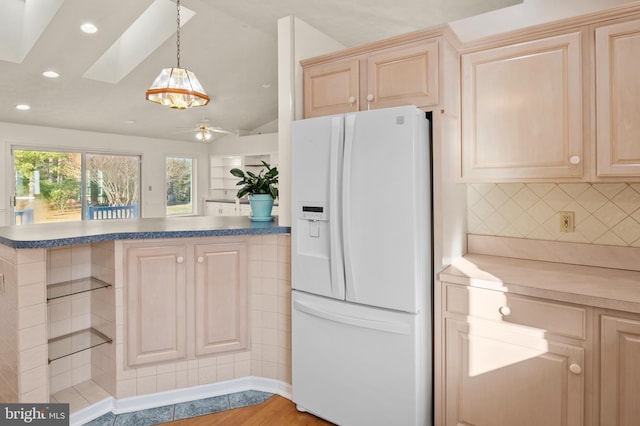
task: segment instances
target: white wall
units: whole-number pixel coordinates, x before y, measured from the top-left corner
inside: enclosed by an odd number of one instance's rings
[[[235,155],[252,154],[277,153],[278,149],[278,133],[270,133],[266,134],[242,136],[232,135],[227,135],[210,143],[209,153],[212,155]]]
[[[141,213],[143,217],[163,217],[165,213],[165,156],[170,155],[193,156],[196,160],[195,194],[192,199],[197,200],[208,191],[208,154],[209,146],[200,142],[188,142],[157,139],[55,128],[22,125],[0,122],[0,161],[3,171],[0,175],[0,213],[5,210],[4,216],[5,224],[10,224],[10,214],[9,197],[13,192],[13,166],[11,162],[11,147],[55,149],[60,150],[81,150],[105,153],[141,155],[142,159],[141,192]],[[196,203],[196,209],[201,207]]]
[[[290,212],[291,208],[290,195],[290,127],[291,121],[303,118],[303,75],[300,60],[324,54],[343,49],[345,46],[332,39],[294,16],[278,19],[278,119],[279,139],[278,146],[280,179],[279,190],[279,200],[280,204],[279,223],[285,226],[289,226],[291,222]]]

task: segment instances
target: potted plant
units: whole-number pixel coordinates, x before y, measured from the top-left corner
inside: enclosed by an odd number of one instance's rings
[[[258,174],[248,171],[244,172],[238,168],[234,168],[229,171],[232,175],[241,179],[236,185],[243,185],[237,192],[237,197],[241,198],[248,195],[252,213],[251,220],[256,221],[269,221],[273,219],[271,213],[274,201],[278,196],[278,172],[277,167],[271,167],[266,161],[261,162],[267,169],[261,169]]]

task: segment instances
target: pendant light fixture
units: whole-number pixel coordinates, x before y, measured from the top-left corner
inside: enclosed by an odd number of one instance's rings
[[[180,0],[176,0],[177,8],[177,67],[163,69],[151,86],[146,92],[146,99],[174,109],[184,109],[194,107],[207,105],[210,100],[194,73],[180,67]]]

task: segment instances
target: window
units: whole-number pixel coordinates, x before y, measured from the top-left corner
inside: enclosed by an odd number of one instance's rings
[[[171,156],[166,158],[166,215],[169,216],[194,214],[194,206],[192,197],[193,193],[193,170],[194,162],[193,158],[185,157],[175,157]]]
[[[14,185],[14,199],[13,203],[14,213],[13,223],[19,225],[24,224],[81,220],[82,211],[81,158],[81,153],[19,150],[14,150],[13,155],[15,180]]]
[[[135,218],[139,217],[139,178],[140,162],[137,156],[93,154],[86,154],[86,171],[87,205],[86,216],[87,220],[108,219]]]
[[[16,149],[12,151],[15,177],[14,185],[13,222],[18,225],[24,224],[69,221],[87,219],[91,220],[100,219],[131,218],[139,217],[140,156],[90,154],[90,153]]]

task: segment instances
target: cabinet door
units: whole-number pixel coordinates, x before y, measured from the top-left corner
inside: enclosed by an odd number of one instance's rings
[[[196,265],[195,269],[196,347],[196,356],[239,350],[248,348],[247,269],[247,244],[242,242],[235,243],[203,244],[195,246]]]
[[[235,202],[233,203],[219,203],[222,204],[221,211],[221,215],[224,216],[234,216],[238,215],[239,212],[236,211],[236,206]]]
[[[525,425],[536,426],[543,425],[548,426],[555,425],[580,426],[583,420],[584,382],[582,371],[584,354],[583,348],[546,340],[538,333],[519,331],[517,327],[508,325],[487,325],[480,322],[466,322],[446,319],[446,425],[502,426]]]
[[[185,306],[186,301],[185,286],[185,245],[150,246],[127,247],[125,270],[126,342],[127,363],[131,366],[185,358],[186,317]]]
[[[583,174],[583,126],[581,33],[577,32],[524,43],[462,55],[462,108],[463,137],[462,142],[462,176],[467,179],[505,181],[533,178],[580,178]]]
[[[640,321],[607,316],[601,316],[601,370],[600,374],[601,386],[600,392],[601,404],[600,410],[601,420],[600,425],[611,425],[626,426],[637,425],[640,418],[640,404],[638,404],[640,393]]]
[[[206,202],[206,216],[234,216],[239,214],[236,211],[236,206],[234,202],[212,202],[208,201],[210,202]]]
[[[367,84],[368,90],[365,99],[369,108],[381,108],[405,105],[415,105],[420,107],[438,104],[438,40],[426,41],[385,49],[369,55],[367,59]]]
[[[597,128],[597,176],[640,176],[640,102],[640,80],[637,75],[640,64],[640,19],[601,27],[596,29],[596,100]]]
[[[220,216],[221,214],[221,207],[218,205],[221,203],[207,201],[209,202],[204,203],[206,204],[206,215],[209,216]]]
[[[304,69],[304,114],[305,118],[358,111],[359,107],[359,59],[350,60],[318,65]]]

